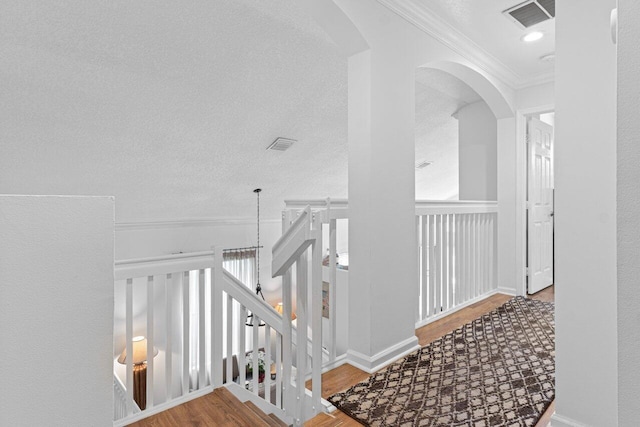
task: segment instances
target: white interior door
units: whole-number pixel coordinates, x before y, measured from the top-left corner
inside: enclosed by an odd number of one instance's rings
[[[528,293],[533,294],[549,286],[553,283],[553,191],[553,127],[536,119],[531,118],[528,123],[528,245]]]

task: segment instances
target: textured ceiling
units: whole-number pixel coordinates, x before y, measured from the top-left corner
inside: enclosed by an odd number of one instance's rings
[[[0,66],[1,120],[0,193],[115,195],[117,221],[184,218],[253,217],[255,210],[254,188],[261,187],[265,216],[277,217],[286,197],[345,197],[347,172],[346,128],[347,62],[315,23],[291,0],[220,0],[194,2],[129,2],[4,2],[0,19]],[[278,135],[300,140],[286,153],[264,150]]]
[[[347,197],[347,62],[320,28],[293,0],[227,0],[183,2],[128,1],[92,2],[73,0],[62,2],[4,2],[0,16],[0,133],[0,193],[33,194],[115,195],[117,222],[220,217],[255,217],[255,188],[262,187],[261,200],[264,217],[277,218],[286,198]],[[477,94],[457,80],[436,70],[418,70],[416,86],[416,158],[435,162],[416,176],[418,198],[451,198],[457,194],[457,125],[450,115],[462,105],[477,101]],[[285,153],[264,150],[278,136],[300,140]]]

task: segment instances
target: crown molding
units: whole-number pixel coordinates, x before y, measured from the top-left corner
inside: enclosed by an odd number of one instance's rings
[[[142,221],[120,222],[115,223],[115,231],[136,230],[156,229],[179,228],[197,227],[218,226],[229,226],[252,225],[256,225],[256,218],[206,218],[188,219],[166,220],[152,220]],[[261,223],[281,223],[281,219],[261,219]]]
[[[449,24],[439,19],[424,8],[405,0],[376,0],[381,4],[422,31],[431,36],[444,45],[512,88],[517,89],[553,81],[553,73],[547,73],[530,77],[524,77],[515,72],[500,60],[486,51],[472,40]]]

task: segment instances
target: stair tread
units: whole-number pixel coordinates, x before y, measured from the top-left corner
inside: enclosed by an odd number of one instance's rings
[[[279,419],[274,413],[268,414],[268,416],[273,419],[277,426],[282,427],[288,427],[286,423]]]
[[[226,388],[222,387],[214,390],[214,394],[217,392],[222,402],[230,408],[225,418],[230,418],[239,426],[252,426],[271,427],[263,420],[253,411],[248,408],[244,403],[239,400],[229,391]]]
[[[280,424],[276,423],[272,417],[270,417],[250,400],[249,400],[244,403],[244,404],[248,409],[252,411],[271,427],[280,427]]]

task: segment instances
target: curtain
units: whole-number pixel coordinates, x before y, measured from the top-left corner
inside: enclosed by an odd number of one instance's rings
[[[189,276],[189,309],[190,313],[189,342],[190,382],[192,388],[198,388],[199,346],[199,294],[198,290],[199,276],[199,271],[190,271]],[[256,249],[251,249],[227,251],[223,252],[223,267],[249,288],[254,290],[256,281]],[[204,278],[205,284],[205,324],[206,336],[210,336],[211,308],[210,300],[211,296],[211,269],[206,269]],[[245,327],[245,321],[238,322],[238,316],[240,309],[240,304],[233,301],[233,330],[236,337],[240,327]],[[207,375],[211,375],[210,359],[211,351],[211,341],[207,340],[205,349]],[[226,358],[226,337],[227,331],[226,326],[223,330],[223,342],[222,355]],[[246,333],[245,348],[248,352],[251,342],[251,333]],[[238,355],[239,344],[235,339],[232,346],[232,353]],[[226,304],[223,304],[223,318],[226,323]],[[223,299],[226,301],[226,292]]]
[[[257,281],[256,249],[243,249],[239,250],[224,251],[223,256],[223,267],[230,273],[249,288],[254,291]],[[238,323],[238,316],[240,309],[240,304],[234,300],[232,309],[233,323],[232,328],[236,337],[240,327],[245,327],[245,319]],[[252,343],[251,333],[246,333],[245,340],[245,350],[249,350]],[[239,351],[239,344],[235,338],[232,345],[232,353],[237,355]],[[223,334],[223,353],[226,357],[226,339],[227,329],[225,328]],[[223,304],[223,317],[226,322],[226,304]],[[226,302],[226,293],[224,296]]]
[[[255,285],[257,281],[256,262],[256,249],[243,249],[241,250],[234,250],[223,252],[223,267],[248,287],[251,289],[255,289]]]

